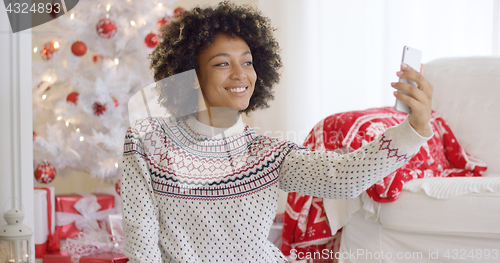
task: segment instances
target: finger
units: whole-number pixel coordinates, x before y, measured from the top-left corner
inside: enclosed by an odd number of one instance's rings
[[[396,91],[393,93],[396,98],[401,101],[408,105],[412,110],[412,113],[416,102],[417,102],[416,99],[415,99],[412,97],[399,91]]]
[[[423,91],[414,86],[410,84],[399,82],[395,82],[390,84],[397,90],[394,95],[399,99],[409,105],[413,113],[430,111],[432,101],[432,97],[427,97]],[[407,94],[403,93],[406,92]]]
[[[422,110],[425,104],[410,96],[398,91],[395,91],[394,94],[395,97],[399,100],[403,102],[408,105],[411,109],[412,110],[412,114],[416,114],[418,115]]]
[[[410,96],[421,102],[426,102],[429,98],[425,92],[411,84],[409,84],[402,82],[393,82],[392,81],[391,86],[399,91],[406,92]]]
[[[418,87],[425,92],[428,97],[432,97],[432,87],[428,81],[419,73],[409,66],[403,63],[402,64],[402,70],[396,73],[401,78],[402,78],[416,82]]]
[[[431,112],[430,105],[420,103],[416,100],[411,97],[400,92],[396,91],[394,94],[397,99],[407,104],[411,108],[411,112],[409,116],[409,121],[412,126],[419,134],[423,134],[423,133],[427,126]]]
[[[424,64],[421,64],[420,73],[423,77],[425,75],[424,70],[425,72],[425,68]]]
[[[424,80],[423,76],[414,69],[408,65],[404,63],[402,63],[401,66],[401,70],[398,75],[399,76],[406,79],[416,82],[417,84],[421,84],[419,83]]]

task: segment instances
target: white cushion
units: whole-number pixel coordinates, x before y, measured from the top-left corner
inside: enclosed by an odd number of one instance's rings
[[[484,176],[500,176],[500,57],[471,57],[469,58],[450,58],[434,60],[425,65],[425,76],[434,87],[433,109],[439,113],[451,127],[459,142],[469,154],[476,156],[488,164],[488,170]]]
[[[340,246],[340,250],[342,256],[338,263],[371,263],[375,262],[380,263],[421,263],[426,262],[430,263],[445,262],[489,263],[498,262],[498,258],[500,238],[500,234],[491,234],[483,238],[479,237],[483,235],[449,235],[446,233],[435,232],[431,233],[419,232],[408,232],[389,229],[380,225],[378,222],[373,222],[365,219],[363,215],[363,211],[359,211],[353,215],[349,223],[343,228]],[[475,255],[467,257],[471,251]],[[458,258],[455,253],[461,253]],[[449,200],[443,202],[447,204]],[[485,259],[487,254],[489,259]],[[466,254],[462,256],[465,250]]]
[[[423,191],[415,193],[407,191],[402,191],[399,199],[393,203],[381,204],[380,209],[380,222],[383,227],[389,229],[406,232],[431,233],[438,233],[448,235],[452,235],[484,237],[493,237],[500,238],[500,212],[500,192],[473,193],[459,196],[446,200],[435,199],[426,195]]]

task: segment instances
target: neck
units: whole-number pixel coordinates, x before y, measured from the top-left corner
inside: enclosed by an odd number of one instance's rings
[[[221,128],[225,128],[232,127],[237,121],[239,117],[239,111],[235,109],[224,107],[210,107],[210,109],[208,110],[197,112],[196,117],[198,121],[204,124],[214,127]]]

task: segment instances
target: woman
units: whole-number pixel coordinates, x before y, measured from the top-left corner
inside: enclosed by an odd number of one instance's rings
[[[410,105],[413,112],[402,124],[388,129],[380,138],[352,153],[341,156],[332,152],[312,152],[293,143],[255,134],[253,130],[242,122],[239,113],[267,107],[268,100],[272,99],[271,87],[278,81],[281,62],[268,20],[252,9],[240,7],[224,2],[216,8],[195,8],[164,28],[160,37],[162,41],[150,56],[155,82],[195,68],[206,112],[199,108],[185,111],[184,102],[196,100],[191,94],[197,87],[183,91],[161,88],[162,104],[175,118],[149,118],[137,121],[128,130],[125,138],[122,183],[123,216],[125,235],[125,253],[132,262],[287,262],[278,248],[268,241],[267,237],[277,209],[278,189],[328,198],[353,198],[409,160],[432,134],[428,124],[431,111],[432,86],[418,72],[406,66],[397,76],[416,81],[418,88],[402,83],[391,84],[397,89],[408,92],[412,97],[396,92],[394,96]]]

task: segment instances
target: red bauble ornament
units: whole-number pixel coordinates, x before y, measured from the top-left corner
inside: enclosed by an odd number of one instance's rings
[[[106,112],[106,104],[102,104],[98,102],[95,102],[93,105],[94,114],[98,116],[99,116],[104,113],[105,110]]]
[[[56,171],[54,167],[46,161],[42,164],[38,165],[34,172],[34,175],[37,181],[41,183],[49,183],[54,179],[56,175]]]
[[[116,183],[115,186],[115,190],[119,196],[120,194],[121,196],[121,178],[119,178]]]
[[[119,103],[115,97],[113,97],[115,107],[119,106]]]
[[[98,53],[94,53],[94,57],[93,58],[94,62],[96,62],[105,58],[105,56],[99,55],[96,54]]]
[[[77,56],[82,56],[86,53],[87,49],[86,45],[78,39],[78,41],[72,44],[71,49],[72,53]]]
[[[159,42],[157,38],[156,39],[156,34],[152,33],[151,33],[146,36],[145,41],[146,46],[151,47],[149,48],[154,48]]]
[[[158,29],[159,28],[160,28],[166,24],[168,25],[170,21],[170,17],[164,16],[162,19],[157,22]]]
[[[183,14],[186,10],[181,7],[179,7],[174,10],[174,15],[177,16],[182,16]]]
[[[99,36],[105,38],[110,38],[115,35],[116,31],[117,33],[117,28],[115,22],[114,22],[108,18],[104,18],[99,21],[96,26],[96,30]]]
[[[67,97],[67,102],[70,102],[76,104],[77,98],[78,100],[79,93],[75,92],[70,93]]]
[[[54,55],[56,51],[57,53],[58,48],[55,48],[54,43],[52,42],[47,42],[43,47],[40,52],[41,57],[45,60],[50,60]]]

